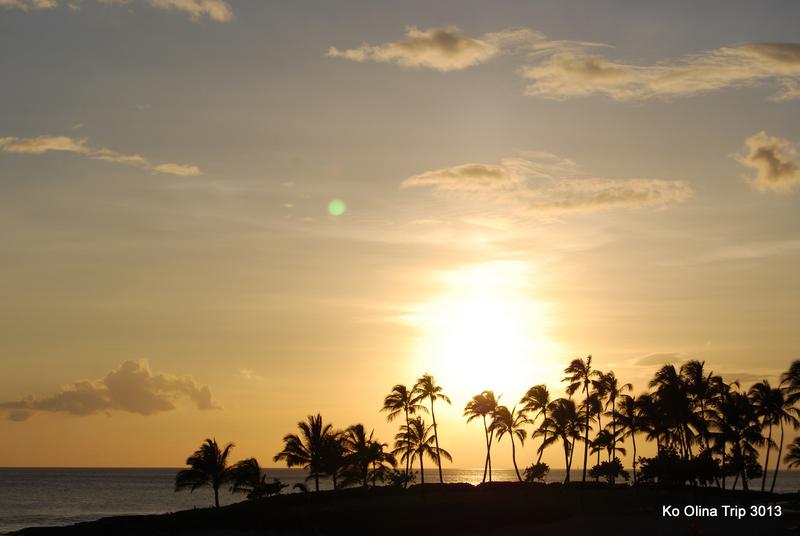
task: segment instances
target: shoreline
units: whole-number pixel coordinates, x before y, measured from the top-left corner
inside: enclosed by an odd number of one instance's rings
[[[757,491],[727,490],[686,486],[670,488],[654,486],[611,486],[594,483],[546,484],[523,484],[515,482],[497,482],[489,484],[437,484],[415,485],[406,490],[388,487],[364,488],[282,495],[215,508],[201,508],[161,514],[129,516],[114,516],[63,527],[33,527],[10,533],[15,536],[104,535],[162,534],[220,536],[231,534],[334,534],[346,531],[352,534],[405,534],[418,529],[423,522],[432,532],[478,534],[528,534],[533,527],[557,530],[563,535],[579,534],[581,525],[589,528],[604,520],[614,520],[614,534],[674,534],[697,527],[705,534],[755,533],[792,534],[800,533],[800,493],[769,494]],[[744,516],[723,515],[724,506],[746,509]],[[664,506],[680,509],[679,516],[664,515]],[[693,509],[701,515],[684,515]],[[750,515],[751,506],[756,506],[754,514]]]

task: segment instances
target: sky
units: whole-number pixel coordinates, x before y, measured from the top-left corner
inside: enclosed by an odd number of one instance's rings
[[[1,466],[179,466],[206,436],[236,443],[236,457],[257,456],[267,467],[296,422],[317,411],[340,429],[360,421],[389,443],[397,429],[378,410],[392,386],[432,372],[454,403],[437,409],[442,443],[459,468],[482,467],[483,439],[479,424],[466,425],[461,411],[470,396],[491,388],[510,406],[533,384],[546,383],[557,397],[563,392],[562,371],[570,359],[592,354],[596,366],[643,390],[658,365],[698,359],[730,381],[776,380],[798,355],[800,190],[800,6],[795,2],[460,1],[344,2],[209,0],[0,0],[0,437]],[[510,445],[500,444],[494,467],[511,467]],[[556,447],[543,458],[554,467],[564,466]],[[518,457],[522,466],[535,456],[530,441]]]

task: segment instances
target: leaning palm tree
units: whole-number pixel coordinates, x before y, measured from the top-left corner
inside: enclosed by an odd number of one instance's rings
[[[490,429],[496,433],[498,443],[506,434],[510,437],[512,448],[512,460],[515,471],[519,481],[522,481],[518,468],[516,460],[516,450],[514,438],[518,439],[522,446],[526,438],[526,431],[523,427],[530,422],[523,412],[518,412],[515,407],[510,410],[505,406],[498,406],[493,414]]]
[[[407,429],[402,428],[395,438],[395,448],[392,453],[400,456],[403,462],[407,456],[419,459],[420,465],[420,470],[421,484],[425,484],[424,477],[424,460],[425,456],[434,461],[438,461],[443,457],[452,462],[452,456],[445,450],[435,446],[435,436],[430,433],[433,431],[433,426],[426,426],[425,422],[419,416],[410,420],[409,424]],[[410,465],[413,469],[413,458]]]
[[[436,461],[438,469],[440,483],[443,483],[443,478],[439,453],[444,451],[440,449],[439,445],[438,430],[434,409],[434,401],[440,400],[450,404],[451,402],[447,396],[443,394],[443,390],[441,386],[436,385],[435,381],[432,375],[426,373],[418,379],[415,388],[418,393],[414,399],[415,404],[427,399],[430,403],[430,408],[433,425],[433,436],[435,441],[436,453]]]
[[[551,401],[547,385],[541,384],[530,387],[520,401],[522,405],[521,411],[525,413],[533,413],[534,415],[530,422],[535,422],[541,416],[544,422],[547,418],[547,408]],[[538,457],[536,462],[538,465],[541,461],[543,450],[539,450]],[[543,441],[547,441],[546,430],[543,436]]]
[[[576,392],[580,390],[584,392],[585,399],[584,446],[584,461],[583,465],[582,482],[586,480],[588,458],[590,409],[589,401],[590,393],[590,388],[594,374],[591,364],[592,356],[588,355],[585,359],[573,359],[569,366],[564,371],[567,376],[562,380],[570,382],[566,390],[567,394],[571,397]]]
[[[784,459],[784,463],[786,463],[788,468],[793,468],[800,467],[800,437],[797,437],[788,447],[787,453]]]
[[[175,485],[175,491],[187,489],[191,492],[201,487],[210,486],[214,494],[214,505],[219,509],[219,488],[231,479],[231,472],[227,462],[230,450],[234,447],[234,443],[229,443],[221,450],[215,439],[206,439],[199,449],[192,454],[185,462],[191,467],[180,471],[176,476]]]
[[[539,433],[548,437],[539,448],[541,452],[548,446],[559,439],[562,441],[565,458],[566,472],[565,483],[570,482],[570,473],[575,441],[579,440],[585,424],[583,419],[579,415],[574,400],[561,398],[555,400],[549,404],[548,409],[549,416],[540,426]]]
[[[479,394],[472,397],[467,403],[464,410],[464,414],[467,418],[468,423],[478,418],[482,419],[485,434],[486,452],[483,477],[482,483],[486,481],[487,473],[488,468],[489,481],[492,482],[491,467],[491,444],[492,438],[487,421],[487,417],[491,417],[497,408],[497,399],[492,391],[486,390]]]
[[[297,424],[301,434],[288,434],[283,438],[284,444],[283,450],[274,456],[274,461],[284,460],[288,467],[301,466],[309,471],[309,479],[315,479],[315,490],[319,492],[319,479],[325,472],[322,461],[322,457],[327,439],[333,433],[331,424],[323,424],[321,414],[309,415],[306,421],[302,421]]]
[[[425,411],[425,407],[416,402],[415,399],[417,394],[414,388],[409,389],[404,385],[398,384],[393,387],[391,392],[385,397],[383,406],[380,411],[387,411],[387,421],[391,422],[400,415],[404,416],[406,430],[408,427],[410,416],[415,414],[419,411]],[[410,457],[406,457],[406,465],[405,472],[407,478],[410,470],[409,464],[411,462]]]

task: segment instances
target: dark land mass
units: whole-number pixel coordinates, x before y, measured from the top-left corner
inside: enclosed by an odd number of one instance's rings
[[[414,486],[406,490],[384,487],[283,495],[235,504],[218,509],[198,509],[158,515],[113,517],[66,527],[26,529],[14,534],[18,536],[181,535],[226,536],[231,535],[293,535],[364,534],[408,536],[422,532],[435,535],[466,534],[478,535],[579,534],[626,536],[687,535],[800,535],[800,494],[774,494],[689,487],[673,488],[583,485],[495,483],[482,485],[456,484]],[[684,505],[717,507],[719,517],[684,517]],[[781,517],[751,517],[751,505],[781,505]],[[746,507],[747,515],[741,519],[723,516],[722,504]],[[682,511],[679,518],[662,517],[662,505],[674,505]]]

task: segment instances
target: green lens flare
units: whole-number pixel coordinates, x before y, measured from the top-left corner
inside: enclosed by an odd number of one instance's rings
[[[343,215],[346,211],[347,207],[344,201],[340,199],[335,199],[330,201],[328,205],[328,213],[334,216],[339,216]]]

